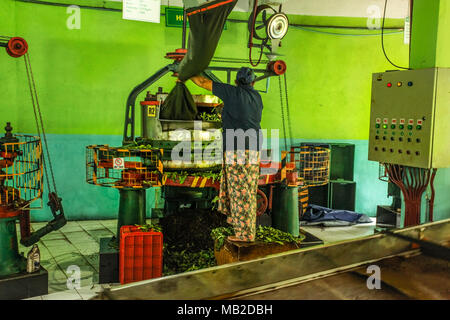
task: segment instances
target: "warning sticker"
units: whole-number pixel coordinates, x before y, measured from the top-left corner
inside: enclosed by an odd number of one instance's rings
[[[422,119],[418,119],[417,121],[417,125],[422,125],[423,124],[423,120]]]
[[[406,120],[404,119],[400,119],[400,124],[405,124]]]
[[[116,169],[125,169],[124,158],[113,158],[113,168]]]
[[[381,123],[381,118],[376,118],[376,123],[379,124]]]
[[[148,117],[156,117],[156,106],[149,105],[148,108]]]
[[[388,124],[388,118],[384,118],[383,121],[384,124]]]
[[[391,122],[392,124],[396,124],[397,122],[397,120],[396,119],[392,119]]]
[[[414,119],[409,119],[408,124],[410,125],[414,125]]]

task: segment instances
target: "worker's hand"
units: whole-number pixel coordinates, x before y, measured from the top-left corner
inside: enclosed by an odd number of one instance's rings
[[[207,90],[212,91],[212,81],[202,76],[195,76],[191,78],[190,78],[196,85]]]

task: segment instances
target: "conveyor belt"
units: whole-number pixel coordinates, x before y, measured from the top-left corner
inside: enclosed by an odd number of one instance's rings
[[[190,299],[284,299],[289,296],[293,299],[400,299],[410,298],[431,299],[448,299],[449,287],[448,261],[425,256],[417,245],[395,236],[380,233],[363,238],[292,251],[250,261],[230,264],[121,286],[105,290],[99,297],[105,299],[165,299],[169,300]],[[450,219],[398,230],[394,232],[415,239],[423,239],[439,245],[448,245],[450,238]],[[373,264],[380,265],[382,285],[386,290],[368,290],[366,284],[369,275],[366,271],[367,266]],[[415,257],[405,258],[411,255],[418,255]]]
[[[406,299],[437,300],[450,300],[450,288],[449,265],[447,261],[423,255],[416,251],[412,257],[408,255],[390,258],[374,264],[380,267],[381,288],[369,290],[367,286],[367,280],[371,273],[367,273],[367,265],[363,267],[318,279],[291,285],[252,292],[231,298],[242,300],[318,300],[322,299],[331,300],[367,300],[374,299],[391,300]]]

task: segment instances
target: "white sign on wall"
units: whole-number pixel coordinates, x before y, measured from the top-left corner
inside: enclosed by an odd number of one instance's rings
[[[160,14],[161,0],[123,0],[123,19],[132,20],[142,21],[147,22],[160,23]]]

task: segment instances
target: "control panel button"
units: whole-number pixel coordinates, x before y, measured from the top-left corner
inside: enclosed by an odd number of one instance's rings
[[[416,128],[417,130],[421,130],[422,126],[421,125],[417,125]]]
[[[413,129],[413,125],[409,125],[407,126],[408,130],[412,130]]]
[[[402,123],[400,126],[399,124],[399,129],[404,129],[404,125]]]
[[[409,87],[413,86],[413,82],[411,81],[409,81],[408,84]]]
[[[380,124],[377,123],[375,126],[376,128],[380,128]]]
[[[391,127],[391,129],[395,129],[396,125],[394,124],[392,124]]]

